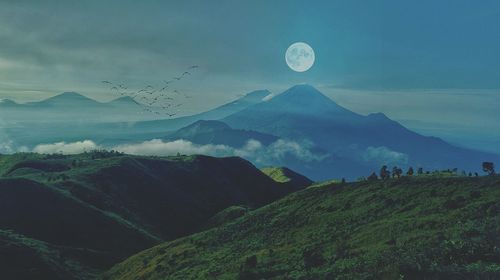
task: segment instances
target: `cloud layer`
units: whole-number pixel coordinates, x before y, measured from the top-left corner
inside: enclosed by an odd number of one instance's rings
[[[80,141],[69,143],[64,142],[60,142],[49,144],[41,144],[36,146],[33,150],[33,152],[44,154],[62,153],[63,154],[77,154],[90,151],[95,150],[100,148],[96,143],[90,140],[83,140],[85,141]]]
[[[305,162],[320,161],[327,155],[317,155],[310,150],[310,144],[306,143],[300,143],[281,139],[265,147],[261,142],[251,139],[242,148],[236,148],[225,145],[215,145],[211,144],[203,145],[199,145],[185,140],[165,141],[158,139],[154,139],[138,143],[124,144],[112,147],[103,147],[90,140],[85,140],[71,143],[61,142],[49,144],[41,144],[36,146],[33,150],[33,152],[45,154],[59,153],[66,154],[76,154],[104,148],[116,150],[127,154],[140,155],[170,156],[178,153],[186,155],[201,154],[221,157],[228,156],[237,156],[245,158],[259,164],[274,164],[291,159],[298,160]]]
[[[390,149],[384,146],[375,147],[369,146],[364,152],[362,156],[365,161],[370,162],[376,162],[382,164],[408,164],[408,155],[404,153],[398,152]]]

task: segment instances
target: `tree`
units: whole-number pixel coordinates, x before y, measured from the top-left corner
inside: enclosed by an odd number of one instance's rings
[[[413,176],[414,172],[414,169],[411,167],[410,166],[406,174],[409,176]]]
[[[424,172],[422,167],[419,167],[417,171],[418,176],[419,175],[422,175]]]
[[[394,179],[395,177],[400,178],[402,174],[402,169],[401,169],[396,166],[394,166],[392,171],[392,175]]]
[[[385,165],[383,166],[382,167],[380,171],[380,175],[379,173],[381,179],[384,180],[389,179],[391,174],[390,175],[390,171],[387,170],[387,166]]]
[[[373,173],[369,176],[368,176],[367,180],[369,181],[373,181],[378,180],[378,177],[375,172],[371,172]]]
[[[344,178],[342,178],[341,183],[344,184],[346,183],[346,179]]]
[[[492,162],[483,162],[482,164],[482,168],[484,172],[488,173],[488,175],[494,175],[495,173],[494,167],[494,163]]]

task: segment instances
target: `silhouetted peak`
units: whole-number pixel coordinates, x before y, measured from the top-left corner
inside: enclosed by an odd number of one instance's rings
[[[249,100],[261,100],[267,96],[271,94],[271,92],[267,90],[257,90],[246,94],[242,99]]]
[[[19,104],[9,99],[0,99],[0,105],[17,105]]]
[[[192,135],[202,133],[203,133],[226,130],[231,129],[231,127],[225,123],[220,121],[212,120],[199,120],[185,127],[178,130],[178,134],[188,135]]]
[[[48,103],[62,101],[89,101],[96,102],[96,101],[78,93],[74,92],[64,92],[64,93],[51,97],[42,101],[39,102],[42,103]],[[34,102],[32,103],[36,103],[38,102]]]
[[[113,100],[108,103],[113,104],[121,103],[119,104],[128,103],[138,104],[132,97],[128,96],[124,96]]]

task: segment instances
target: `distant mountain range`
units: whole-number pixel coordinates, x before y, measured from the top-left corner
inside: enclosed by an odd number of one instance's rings
[[[55,123],[67,122],[70,120],[77,122],[114,122],[126,120],[138,120],[151,119],[152,115],[144,110],[143,106],[127,96],[116,99],[106,103],[99,102],[74,92],[66,92],[61,94],[38,102],[18,103],[11,100],[5,99],[0,102],[0,117],[4,122],[13,123]]]
[[[342,107],[310,85],[297,85],[270,99],[270,91],[254,91],[237,100],[203,113],[180,118],[148,121],[132,121],[123,114],[132,114],[142,107],[128,96],[108,103],[100,103],[75,93],[67,93],[39,102],[20,104],[6,100],[0,103],[0,119],[10,119],[8,111],[27,120],[3,129],[20,145],[31,147],[37,144],[64,141],[68,142],[89,139],[109,148],[119,144],[138,142],[154,139],[169,141],[182,139],[198,145],[222,145],[240,150],[250,139],[262,147],[258,159],[255,152],[247,153],[248,158],[260,167],[268,165],[285,165],[316,180],[345,177],[351,179],[379,170],[381,165],[396,165],[405,169],[410,166],[423,168],[427,170],[454,168],[467,171],[480,171],[481,161],[500,162],[500,156],[453,146],[438,138],[424,136],[409,130],[381,113],[364,116]],[[78,117],[80,113],[92,117]],[[266,158],[261,160],[265,152]]]

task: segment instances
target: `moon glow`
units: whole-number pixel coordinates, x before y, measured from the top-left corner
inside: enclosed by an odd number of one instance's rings
[[[285,59],[288,66],[293,70],[297,72],[304,72],[308,70],[313,66],[315,59],[315,54],[313,49],[307,43],[301,42],[296,42],[289,46],[285,54]]]

